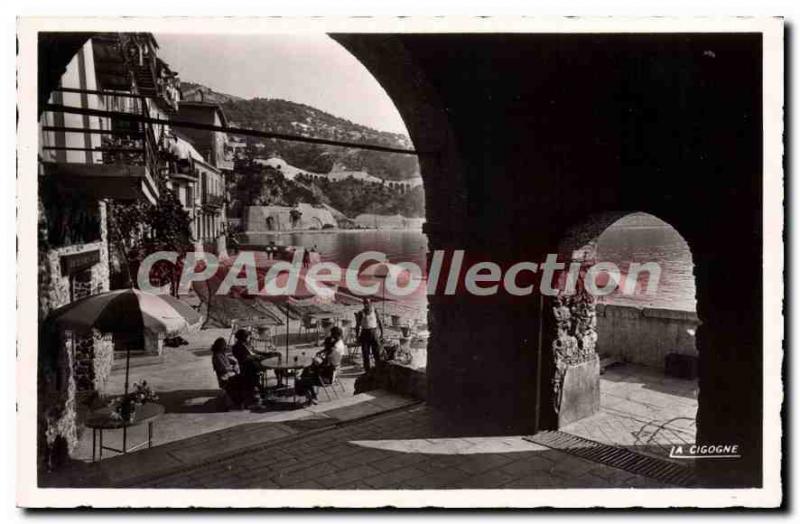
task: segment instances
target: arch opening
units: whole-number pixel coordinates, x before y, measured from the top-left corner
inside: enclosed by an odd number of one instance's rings
[[[554,343],[556,347],[553,383],[559,390],[556,399],[559,429],[585,438],[669,459],[672,447],[695,444],[697,431],[698,355],[695,338],[699,322],[696,312],[694,265],[690,246],[673,226],[651,214],[633,212],[599,215],[574,228],[562,243],[562,254],[571,260],[608,269],[586,276],[585,284],[600,294],[587,293],[555,302],[563,317],[571,317],[572,324],[585,326],[565,333],[559,320],[555,324]],[[570,346],[569,334],[575,339],[576,354],[583,350],[583,362],[570,361],[561,348]],[[588,387],[575,389],[575,376],[587,378]]]

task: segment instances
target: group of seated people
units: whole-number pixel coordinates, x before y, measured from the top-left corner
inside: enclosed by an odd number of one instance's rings
[[[235,342],[230,351],[224,338],[217,338],[212,346],[212,364],[220,386],[227,394],[236,407],[255,406],[260,404],[261,397],[264,395],[262,378],[267,370],[261,363],[263,359],[280,356],[280,352],[271,351],[265,352],[255,350],[250,343],[250,331],[241,328],[235,334]],[[325,340],[322,350],[316,353],[311,363],[303,368],[295,380],[295,390],[298,395],[305,396],[308,403],[317,403],[316,387],[322,383],[331,383],[340,364],[345,349],[341,328],[334,326]],[[274,369],[278,387],[283,385],[286,379],[285,372]]]

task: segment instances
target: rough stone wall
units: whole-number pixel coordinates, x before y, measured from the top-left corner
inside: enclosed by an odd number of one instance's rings
[[[652,308],[640,308],[625,306],[599,304],[596,308],[597,314],[597,332],[598,336],[597,347],[599,353],[611,355],[624,361],[664,370],[666,354],[673,353],[698,356],[694,337],[688,330],[696,330],[700,323],[695,312]]]
[[[74,378],[74,354],[71,335],[67,333],[62,336],[40,330],[40,343],[53,350],[44,355],[40,350],[39,361],[38,402],[38,430],[39,468],[56,469],[64,463],[77,442],[76,411],[76,386]]]
[[[101,239],[95,242],[44,250],[39,252],[38,309],[41,332],[39,344],[39,388],[38,393],[40,466],[54,468],[61,464],[77,442],[76,417],[76,394],[79,389],[87,390],[93,388],[102,393],[110,373],[113,360],[113,344],[109,335],[95,334],[75,337],[75,345],[71,333],[49,333],[42,323],[50,312],[70,302],[70,285],[69,276],[62,275],[60,257],[99,249],[99,262],[91,267],[91,277],[85,290],[92,294],[108,291],[110,284],[107,219],[105,202],[99,202]],[[40,242],[46,239],[46,217],[40,201],[39,205],[40,229]]]
[[[62,256],[76,254],[96,250],[100,252],[99,262],[91,267],[91,293],[94,294],[109,290],[109,256],[107,240],[108,236],[105,203],[99,202],[101,230],[101,239],[95,242],[61,247],[48,250],[40,256],[39,304],[40,318],[44,318],[52,311],[70,302],[70,283],[68,275],[62,275],[60,260]]]
[[[325,225],[335,227],[337,223],[331,211],[323,207],[315,207],[311,205],[302,203],[297,205],[297,209],[302,213],[300,220],[301,228],[305,229],[314,228],[318,229]]]
[[[103,334],[95,330],[90,335],[76,336],[74,347],[74,380],[77,392],[97,391],[101,395],[105,393],[105,387],[111,372],[114,356],[114,347],[111,334]]]
[[[555,371],[552,378],[554,408],[557,413],[561,410],[562,390],[565,375],[569,367],[586,363],[595,357],[595,350],[598,337],[596,328],[597,324],[595,304],[594,298],[583,289],[574,295],[560,296],[553,299],[550,306],[553,317],[554,328],[555,332],[551,344],[552,355]]]

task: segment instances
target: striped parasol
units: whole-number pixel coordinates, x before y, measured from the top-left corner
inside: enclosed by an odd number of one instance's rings
[[[96,329],[102,332],[129,333],[138,333],[144,330],[153,333],[161,333],[169,335],[178,334],[190,326],[200,322],[201,317],[193,308],[176,298],[169,295],[157,295],[135,289],[124,289],[111,291],[90,296],[71,303],[55,311],[52,318],[58,328],[81,332]]]
[[[64,306],[52,313],[51,319],[58,329],[85,332],[94,329],[107,333],[142,333],[146,331],[159,334],[175,335],[200,322],[201,317],[192,307],[169,295],[157,295],[135,289],[125,289],[106,292],[84,298]],[[124,394],[128,393],[130,369],[130,345],[126,351],[126,364]]]

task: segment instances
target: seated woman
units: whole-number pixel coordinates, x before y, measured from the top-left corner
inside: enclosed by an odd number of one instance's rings
[[[227,345],[224,338],[217,338],[211,347],[212,357],[212,365],[217,377],[219,386],[223,389],[230,398],[235,406],[240,407],[248,400],[248,394],[244,378],[240,373],[240,369],[237,360],[231,355],[227,353]],[[252,387],[249,392],[252,394]]]
[[[255,350],[250,343],[250,332],[245,329],[239,329],[235,334],[236,341],[233,346],[232,351],[233,355],[238,362],[242,372],[254,386],[260,386],[261,382],[258,376],[265,372],[265,368],[261,365],[261,360],[272,357],[279,356],[280,352],[263,352]],[[276,371],[276,376],[279,387],[282,383],[283,375]]]
[[[329,336],[325,339],[323,349],[316,354],[311,364],[305,367],[295,382],[296,393],[306,396],[308,403],[317,403],[317,395],[314,387],[320,383],[332,383],[334,375],[341,362],[345,347],[342,337],[342,330],[337,325],[331,328]]]

